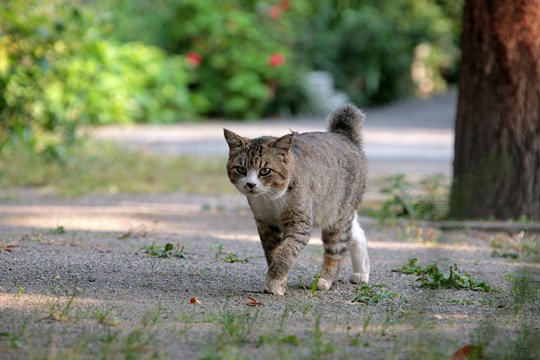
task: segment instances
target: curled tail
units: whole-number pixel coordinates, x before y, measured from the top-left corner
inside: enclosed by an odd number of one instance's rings
[[[362,127],[365,117],[364,113],[355,106],[351,104],[346,104],[339,107],[330,114],[328,118],[329,125],[328,126],[328,131],[334,133],[340,134],[345,136],[356,144],[361,146],[362,140]]]

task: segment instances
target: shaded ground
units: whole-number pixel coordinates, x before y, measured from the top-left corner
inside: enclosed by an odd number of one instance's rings
[[[94,195],[72,200],[43,198],[27,191],[14,203],[0,205],[0,244],[13,243],[17,246],[0,254],[0,359],[49,358],[217,358],[315,359],[324,358],[376,359],[399,358],[447,358],[466,343],[482,345],[487,355],[495,358],[534,358],[538,339],[538,266],[519,259],[492,257],[490,244],[497,235],[477,232],[442,233],[424,228],[377,225],[373,220],[362,219],[368,236],[372,271],[372,284],[382,284],[398,297],[369,305],[352,302],[356,287],[345,281],[350,270],[350,261],[345,264],[340,280],[331,291],[311,293],[311,284],[322,260],[322,249],[317,231],[289,276],[289,291],[283,298],[260,293],[266,266],[250,213],[240,195],[215,198],[181,194],[107,197]],[[415,285],[415,276],[392,272],[415,256],[421,264],[436,263],[444,270],[453,263],[476,279],[484,280],[497,291],[488,292],[423,289]],[[184,257],[156,258],[139,250],[153,243],[181,245]],[[522,268],[528,268],[527,291],[518,296],[514,290]],[[224,259],[232,254],[249,262],[228,263]],[[263,305],[247,306],[250,295]],[[189,304],[191,297],[196,297],[202,304]],[[528,356],[516,357],[516,350]],[[218,244],[223,244],[218,258]]]

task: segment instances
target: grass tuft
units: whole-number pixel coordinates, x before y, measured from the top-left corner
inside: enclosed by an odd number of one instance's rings
[[[51,159],[18,149],[4,149],[0,154],[0,188],[4,190],[27,188],[45,189],[50,194],[64,196],[78,196],[90,193],[105,193],[110,194],[184,191],[190,193],[221,194],[233,191],[224,170],[225,159],[205,158],[190,156],[152,155],[142,151],[128,150],[111,143],[87,141],[68,150],[69,154],[63,161]]]

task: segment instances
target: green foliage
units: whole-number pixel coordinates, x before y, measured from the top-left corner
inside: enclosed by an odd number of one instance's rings
[[[346,90],[354,102],[364,105],[387,102],[411,93],[413,88],[410,72],[416,46],[426,44],[431,53],[424,59],[418,59],[431,75],[435,83],[444,84],[443,73],[452,73],[457,56],[457,39],[452,38],[459,19],[460,0],[453,6],[447,6],[431,0],[402,0],[396,1],[354,0],[350,1],[334,0],[331,1],[316,1],[307,3],[307,15],[303,27],[312,30],[301,32],[300,41],[304,61],[312,68],[331,72],[335,77],[338,88]]]
[[[399,296],[395,293],[389,292],[385,285],[373,285],[363,284],[356,290],[356,294],[352,300],[352,302],[357,302],[362,303],[368,305],[376,304],[385,299],[393,299]]]
[[[102,6],[113,13],[117,30],[114,35],[121,40],[136,40],[135,35],[146,29],[150,30],[149,34],[144,35],[145,40],[162,47],[172,53],[181,54],[191,60],[192,74],[190,84],[191,100],[198,113],[207,116],[224,116],[234,118],[255,118],[261,115],[270,103],[280,95],[286,94],[288,88],[296,86],[297,77],[292,48],[295,36],[291,21],[295,9],[283,8],[278,17],[272,18],[269,14],[270,4],[265,2],[233,0],[216,1],[210,0],[162,0],[159,7],[153,2],[135,2],[128,0],[101,0]],[[134,21],[130,20],[144,13],[153,13],[152,17],[144,16]],[[160,19],[157,25],[155,16]],[[273,55],[276,62],[272,64]]]
[[[155,242],[150,245],[145,245],[139,250],[153,257],[163,258],[174,257],[182,258],[186,258],[184,251],[184,247],[177,244],[176,246],[171,243],[166,243],[164,246],[158,245],[157,246]]]
[[[180,57],[167,57],[162,50],[142,44],[119,44],[106,39],[104,22],[79,1],[53,0],[43,2],[36,0],[21,1],[10,0],[0,3],[2,17],[0,45],[0,148],[8,142],[19,142],[30,148],[58,158],[65,152],[64,146],[72,144],[76,138],[79,125],[155,120],[169,122],[184,118],[191,113],[187,92],[187,67],[184,59]],[[44,133],[53,136],[42,137]]]
[[[383,202],[380,210],[374,212],[374,215],[382,222],[393,219],[402,218],[417,220],[434,220],[439,219],[446,213],[449,182],[448,178],[440,174],[436,174],[426,178],[420,182],[420,189],[413,195],[414,186],[407,181],[404,174],[399,174],[386,178],[386,184],[381,190],[381,192],[388,195],[387,199]]]
[[[426,266],[417,265],[417,258],[411,258],[406,265],[399,269],[393,270],[395,272],[399,272],[407,274],[413,274],[417,276],[417,280],[423,288],[424,287],[434,289],[450,288],[457,289],[467,289],[477,291],[482,291],[487,292],[491,291],[491,287],[484,282],[473,279],[468,273],[462,274],[458,273],[457,265],[451,266],[447,275],[442,272],[434,263]]]

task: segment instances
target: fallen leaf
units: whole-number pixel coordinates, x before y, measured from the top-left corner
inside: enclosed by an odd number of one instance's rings
[[[245,305],[250,306],[262,306],[263,304],[251,296],[246,297],[251,301],[247,303],[245,303]]]
[[[452,360],[458,360],[479,359],[483,359],[483,351],[482,347],[475,345],[466,345],[456,351],[452,356]]]
[[[196,297],[192,297],[191,299],[190,297],[189,304],[202,304]]]
[[[12,252],[14,247],[16,247],[18,246],[14,243],[9,243],[11,244],[1,245],[0,246],[0,252]]]

